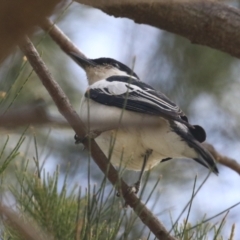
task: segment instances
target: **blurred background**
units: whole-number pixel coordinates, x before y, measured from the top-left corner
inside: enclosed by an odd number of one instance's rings
[[[87,57],[91,58],[108,57],[116,59],[131,67],[135,57],[134,71],[139,75],[140,79],[166,94],[169,98],[179,105],[188,116],[191,123],[203,126],[207,133],[207,142],[211,144],[222,154],[240,161],[240,94],[240,64],[239,60],[221,52],[206,47],[194,45],[187,40],[173,34],[145,25],[136,24],[131,20],[111,17],[98,10],[87,7],[79,4],[73,3],[59,15],[52,18],[66,35],[72,40]],[[56,169],[56,165],[60,165],[60,180],[59,185],[63,184],[66,169],[69,169],[68,185],[80,185],[87,188],[88,154],[81,146],[74,144],[74,133],[59,114],[53,102],[22,54],[18,48],[0,67],[0,111],[8,113],[19,111],[24,113],[26,107],[35,109],[40,106],[59,123],[29,126],[26,131],[26,138],[20,149],[20,154],[14,161],[7,174],[10,184],[17,180],[12,177],[15,167],[22,165],[24,161],[29,160],[29,165],[34,167],[34,159],[36,152],[33,139],[37,141],[39,161],[50,174]],[[151,171],[142,199],[146,200],[153,186],[160,176],[161,180],[147,204],[161,220],[169,230],[191,197],[196,175],[198,187],[209,172],[193,160],[175,160],[160,164]],[[237,173],[223,166],[218,165],[220,173],[218,177],[212,174],[194,199],[189,219],[193,224],[201,220],[215,215],[240,201],[240,179]],[[85,73],[69,58],[62,51],[44,32],[38,29],[32,39],[34,43],[53,76],[61,86],[76,110],[79,111],[81,97],[86,89],[87,83]],[[0,126],[0,149],[3,148],[8,135],[10,135],[6,151],[10,151],[16,144],[17,139],[21,136],[27,126],[12,127]],[[236,223],[236,239],[240,239],[240,205],[231,210],[228,215],[223,234],[228,237],[232,223]],[[92,160],[91,163],[91,183],[98,187],[104,176]],[[136,181],[138,173],[126,172],[123,178],[130,184]],[[132,231],[139,232],[140,219]],[[6,193],[5,200],[11,202],[11,196]],[[220,222],[223,216],[213,219],[213,222]],[[183,213],[181,220],[186,218],[187,212]]]

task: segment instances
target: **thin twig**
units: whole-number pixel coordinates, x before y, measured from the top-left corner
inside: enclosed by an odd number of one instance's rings
[[[215,149],[211,144],[207,143],[203,143],[203,144],[207,150],[211,153],[218,163],[219,163],[233,170],[239,174],[240,176],[240,164],[235,160],[226,156],[221,155],[220,153],[215,150]]]
[[[51,37],[59,46],[67,55],[70,52],[74,52],[79,54],[81,56],[86,57],[71,41],[58,27],[55,26],[53,22],[48,19],[44,19],[41,24],[42,29],[46,31]]]
[[[54,80],[49,71],[31,42],[26,36],[20,47],[23,52],[26,56],[42,83],[45,87],[51,96],[57,107],[59,111],[66,119],[79,137],[86,137],[86,131],[84,125],[74,109],[73,108],[65,94],[56,81]],[[121,191],[126,202],[132,207],[135,212],[146,226],[150,229],[157,238],[163,240],[174,240],[175,238],[169,235],[167,231],[160,221],[156,218],[148,208],[138,199],[136,195],[128,190],[129,188],[126,183],[122,180],[120,180]],[[119,179],[117,171],[113,167],[103,153],[94,140],[91,140],[91,154],[94,160],[99,167],[102,171],[106,175],[108,179],[115,187],[119,187]],[[85,147],[89,150],[88,138],[83,143]]]

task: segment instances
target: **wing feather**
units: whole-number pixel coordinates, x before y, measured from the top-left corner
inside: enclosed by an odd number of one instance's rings
[[[188,122],[187,118],[183,112],[176,104],[172,102],[162,93],[157,91],[150,86],[142,82],[127,76],[112,76],[112,77],[99,81],[95,83],[90,86],[85,94],[85,96],[97,102],[110,106],[114,106],[119,108],[146,114],[159,116],[171,120],[175,120],[184,124],[190,127],[193,127]]]

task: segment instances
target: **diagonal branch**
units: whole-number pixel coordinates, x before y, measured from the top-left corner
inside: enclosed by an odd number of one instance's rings
[[[203,45],[220,50],[238,58],[240,58],[240,31],[236,30],[240,28],[240,13],[239,9],[222,4],[217,1],[205,0],[173,0],[169,1],[163,0],[136,0],[132,1],[126,0],[103,0],[99,1],[93,0],[75,0],[76,2],[97,8],[108,14],[117,17],[125,17],[133,20],[137,23],[146,24],[177,34],[186,38],[195,44]]]
[[[93,158],[96,163],[112,184],[116,187],[120,184],[122,194],[129,206],[132,207],[135,212],[146,226],[150,229],[157,238],[163,240],[176,240],[174,237],[170,236],[168,232],[162,224],[151,212],[137,197],[135,194],[129,192],[127,184],[123,180],[119,179],[118,173],[110,163],[103,153],[94,140],[91,140],[90,145],[87,138],[83,143],[85,147],[89,150]],[[83,124],[81,120],[71,105],[67,97],[62,90],[56,81],[54,80],[49,71],[36,50],[33,45],[26,36],[23,42],[20,47],[23,52],[26,56],[42,83],[45,87],[51,96],[53,100],[58,108],[59,112],[64,116],[78,136],[82,137],[86,136],[86,131]]]
[[[53,22],[46,18],[42,21],[41,26],[51,37],[59,46],[67,55],[70,52],[74,52],[84,57],[86,56],[71,42],[71,41],[60,29],[55,26]]]

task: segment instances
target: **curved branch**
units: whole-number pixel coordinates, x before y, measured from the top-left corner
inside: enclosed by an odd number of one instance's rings
[[[221,155],[220,153],[215,150],[215,149],[211,144],[207,143],[203,143],[203,144],[213,156],[216,160],[219,163],[231,169],[236,172],[240,175],[240,164],[235,160],[226,156]]]
[[[238,58],[240,58],[240,31],[238,31],[240,24],[240,11],[237,9],[223,4],[216,1],[206,0],[174,0],[170,1],[162,0],[137,0],[133,1],[125,0],[103,0],[99,1],[91,0],[75,0],[76,2],[88,5],[99,9],[110,15],[117,17],[125,17],[133,20],[137,23],[146,24],[180,35],[188,39],[193,43],[203,45],[220,50]]]

